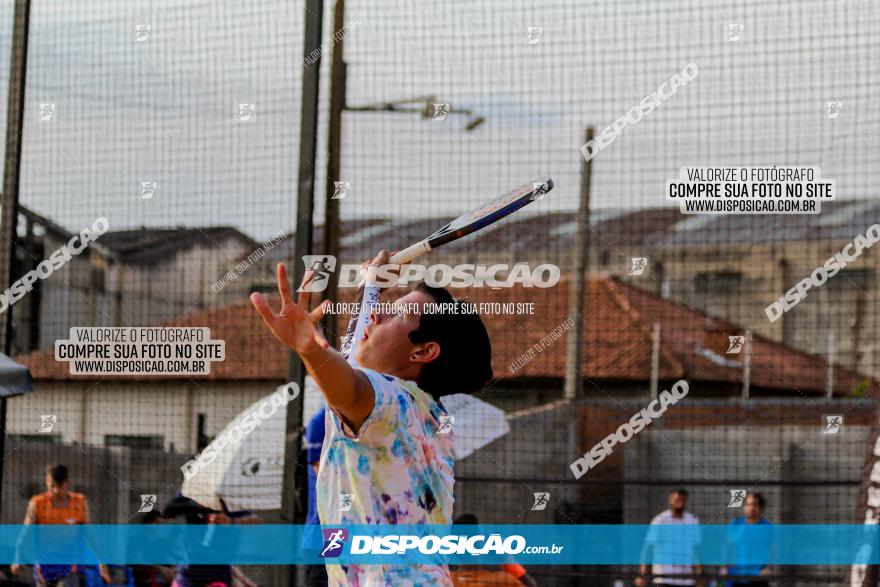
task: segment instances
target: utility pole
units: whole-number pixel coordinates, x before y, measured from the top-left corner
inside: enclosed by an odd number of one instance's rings
[[[582,365],[584,344],[583,340],[586,321],[586,300],[589,254],[591,161],[584,159],[582,168],[579,211],[577,217],[577,231],[575,239],[575,263],[569,297],[569,316],[575,321],[568,333],[566,371],[564,397],[569,400],[583,395],[583,380]],[[585,133],[585,141],[589,142],[594,137],[594,129],[590,126]]]
[[[833,330],[828,333],[827,363],[826,380],[826,397],[832,400],[833,396],[834,369],[835,351],[835,343]]]
[[[750,395],[751,343],[752,330],[746,330],[744,338],[744,347],[742,351],[743,355],[743,372],[742,395],[742,399],[748,399]]]
[[[652,343],[651,366],[650,397],[652,400],[658,398],[659,380],[659,355],[661,331],[659,322],[655,322],[652,326]]]
[[[858,371],[861,348],[861,329],[864,300],[864,296],[862,291],[856,289],[854,304],[854,316],[852,322],[852,357],[851,370]]]
[[[334,182],[340,180],[341,164],[341,134],[342,116],[346,100],[346,68],[344,60],[344,34],[338,34],[344,30],[345,0],[336,0],[333,29],[335,42],[332,55],[328,135],[328,156],[326,172],[324,242],[322,251],[339,259],[341,255],[341,238],[340,199],[333,198],[336,191]],[[337,321],[336,314],[331,312],[325,316],[325,330],[332,336],[336,333]],[[337,300],[337,281],[330,279],[323,299]]]

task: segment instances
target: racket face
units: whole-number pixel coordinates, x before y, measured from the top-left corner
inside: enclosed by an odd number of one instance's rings
[[[554,187],[552,179],[548,177],[532,181],[517,188],[484,204],[478,208],[455,219],[431,235],[426,239],[430,246],[434,248],[472,233],[505,217],[533,201],[540,199]]]

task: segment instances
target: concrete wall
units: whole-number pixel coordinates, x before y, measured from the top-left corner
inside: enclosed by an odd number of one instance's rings
[[[806,400],[687,400],[687,407],[676,405],[663,417],[624,444],[616,446],[612,454],[580,479],[575,481],[568,465],[646,405],[638,400],[595,400],[532,410],[510,420],[511,433],[457,464],[455,515],[467,512],[493,523],[646,523],[665,506],[668,490],[684,485],[691,494],[691,510],[706,522],[724,523],[739,513],[727,506],[730,489],[752,489],[763,492],[768,499],[767,514],[775,521],[793,523],[852,523],[856,519],[858,486],[866,456],[873,403],[865,400],[810,401]],[[822,435],[822,417],[824,413],[846,415],[841,435]],[[534,492],[550,491],[550,507],[543,511],[531,511]],[[806,485],[813,480],[824,485]]]
[[[15,435],[31,435],[39,440],[40,415],[58,415],[58,420],[53,430],[64,444],[74,443],[102,447],[107,435],[157,435],[163,437],[165,450],[187,453],[195,451],[197,414],[205,414],[205,432],[209,437],[217,434],[243,409],[272,392],[285,382],[280,380],[276,383],[258,382],[235,383],[166,381],[144,382],[104,381],[40,382],[36,392],[10,399],[8,406],[7,433]]]

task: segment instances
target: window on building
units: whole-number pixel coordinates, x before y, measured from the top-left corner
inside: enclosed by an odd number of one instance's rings
[[[133,449],[164,449],[164,436],[142,435],[105,435],[105,445],[109,447],[114,446],[121,446]]]
[[[104,293],[105,291],[105,269],[94,265],[91,268],[91,287],[93,291]]]
[[[869,269],[858,269],[846,270],[841,271],[827,281],[827,284],[833,289],[845,289],[850,290],[855,287],[862,288],[866,288],[871,287],[874,279],[873,270]]]
[[[695,277],[695,288],[698,293],[716,293],[729,292],[739,287],[742,281],[742,273],[738,272],[700,272]]]
[[[9,434],[8,438],[12,446],[20,442],[40,442],[50,444],[60,444],[62,440],[61,434],[49,434],[41,433],[39,434],[34,434],[30,435],[26,434]]]
[[[656,294],[662,297],[668,297],[668,282],[666,281],[665,268],[662,262],[655,262],[653,270],[653,278],[655,279],[656,287]]]

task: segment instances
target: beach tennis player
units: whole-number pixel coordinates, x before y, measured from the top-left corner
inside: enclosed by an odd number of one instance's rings
[[[422,284],[395,302],[399,308],[416,308],[420,311],[373,312],[353,354],[359,367],[353,366],[327,342],[317,321],[323,316],[324,305],[309,312],[309,293],[302,291],[294,302],[285,266],[279,263],[277,277],[283,307],[277,315],[260,293],[251,294],[252,303],[277,339],[297,352],[328,402],[326,434],[320,461],[317,487],[319,516],[323,526],[342,524],[450,524],[453,504],[453,469],[452,434],[437,434],[446,413],[439,400],[441,395],[478,392],[492,376],[490,340],[478,315],[456,312],[424,313],[425,304],[458,304],[447,290]],[[330,585],[453,585],[446,565],[327,565]],[[383,250],[369,263],[376,267],[388,264],[389,253]],[[367,291],[378,286],[367,281],[364,299],[372,299]],[[311,278],[307,270],[303,284]]]

